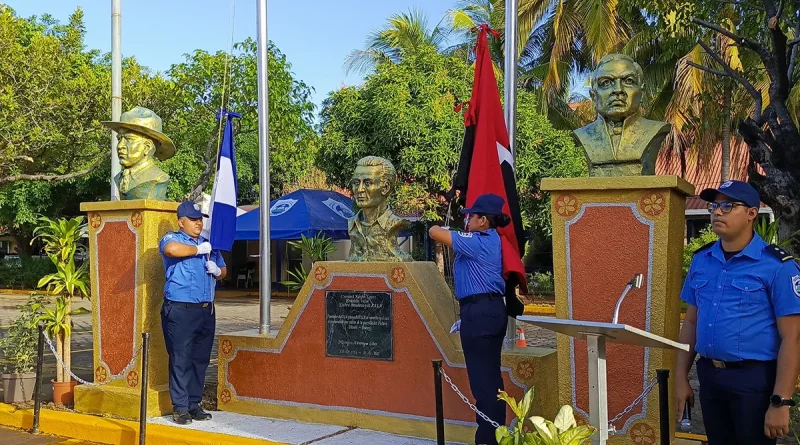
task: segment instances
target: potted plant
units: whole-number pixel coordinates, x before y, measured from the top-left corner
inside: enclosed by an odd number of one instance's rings
[[[55,403],[71,404],[74,400],[73,389],[77,383],[71,379],[71,354],[72,302],[75,297],[85,298],[88,294],[88,282],[87,263],[83,263],[79,268],[75,264],[75,253],[84,228],[83,217],[68,219],[61,219],[54,221],[42,216],[40,219],[41,225],[34,230],[35,238],[43,243],[45,251],[56,267],[56,272],[42,277],[38,284],[38,288],[45,288],[56,297],[52,310],[40,304],[36,309],[41,311],[40,320],[44,322],[46,331],[56,344],[57,354],[66,367],[57,366],[56,378],[53,382],[53,398]]]
[[[327,237],[324,233],[320,232],[311,238],[307,238],[305,235],[301,235],[301,240],[288,242],[292,246],[298,248],[311,259],[312,263],[311,269],[313,269],[313,264],[318,261],[326,260],[328,255],[334,252],[336,248],[332,239]],[[309,273],[302,264],[293,271],[287,271],[287,275],[291,279],[280,282],[291,291],[300,291],[305,282]]]
[[[36,375],[34,371],[37,355],[38,331],[37,325],[38,315],[35,308],[42,302],[43,297],[33,293],[26,304],[20,307],[21,314],[9,327],[5,338],[0,339],[0,350],[5,360],[0,378],[2,384],[4,403],[19,403],[28,402],[33,399]]]
[[[530,416],[533,403],[533,387],[525,393],[520,403],[503,391],[499,391],[498,398],[506,402],[517,417],[516,424],[511,428],[502,425],[496,429],[496,439],[499,445],[582,445],[588,442],[596,430],[590,426],[578,425],[574,417],[572,406],[566,405],[562,406],[553,422],[538,416]]]

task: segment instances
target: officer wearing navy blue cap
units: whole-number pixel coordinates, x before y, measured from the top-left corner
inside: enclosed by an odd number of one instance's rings
[[[688,380],[688,374],[696,355],[700,356],[697,364],[703,420],[710,445],[749,445],[776,444],[776,438],[789,434],[791,399],[800,369],[800,268],[794,258],[777,246],[766,243],[753,229],[760,205],[759,195],[748,183],[739,181],[726,181],[719,188],[702,190],[700,197],[707,201],[713,230],[720,239],[701,248],[695,253],[681,293],[681,299],[689,304],[679,340],[691,346],[690,352],[679,352],[675,390],[678,412],[682,414],[685,403],[694,404],[694,395]]]
[[[188,200],[180,204],[177,210],[179,231],[169,232],[161,239],[159,247],[166,271],[166,282],[164,288],[164,300],[161,313],[162,327],[169,359],[169,387],[173,408],[173,419],[176,423],[184,425],[196,420],[208,420],[212,417],[199,406],[202,398],[206,371],[208,366],[215,333],[214,292],[216,281],[224,278],[227,272],[226,265],[219,251],[213,250],[211,244],[200,235],[203,229],[203,216],[198,205]]]
[[[454,267],[455,294],[460,306],[460,333],[470,386],[477,408],[498,424],[505,425],[506,413],[505,404],[497,398],[499,390],[504,389],[501,371],[501,352],[507,324],[507,314],[504,301],[505,285],[502,272],[501,240],[496,228],[507,226],[511,221],[509,216],[503,214],[504,198],[493,194],[486,194],[478,197],[471,208],[463,209],[462,213],[469,215],[467,220],[468,232],[452,232],[447,228],[435,226],[429,230],[430,237],[440,243],[451,247],[455,253]],[[491,424],[476,415],[478,426],[475,438],[476,444],[496,445],[495,432]]]

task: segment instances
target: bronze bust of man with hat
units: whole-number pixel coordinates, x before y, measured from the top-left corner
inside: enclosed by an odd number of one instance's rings
[[[162,119],[151,110],[143,107],[137,106],[121,115],[119,122],[102,122],[106,127],[118,132],[118,141],[117,148],[121,172],[113,178],[118,187],[121,200],[147,199],[158,200],[166,200],[166,194],[169,181],[169,176],[156,165],[155,159],[164,160],[171,158],[175,153],[176,149],[173,141],[162,132]]]

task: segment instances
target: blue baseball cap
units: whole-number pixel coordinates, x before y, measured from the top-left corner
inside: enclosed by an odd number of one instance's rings
[[[503,214],[503,206],[505,202],[503,198],[494,194],[483,194],[478,197],[470,208],[466,208],[459,211],[463,214],[501,215]]]
[[[184,201],[178,206],[177,213],[178,218],[186,217],[192,219],[199,219],[203,217],[208,217],[208,215],[203,214],[200,209],[199,205],[191,201]]]
[[[758,193],[749,183],[736,180],[724,181],[718,188],[709,188],[702,191],[699,196],[702,199],[709,202],[713,202],[718,194],[722,194],[734,200],[742,202],[750,208],[760,208],[760,197]]]

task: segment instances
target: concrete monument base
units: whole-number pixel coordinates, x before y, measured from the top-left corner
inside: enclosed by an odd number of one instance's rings
[[[172,409],[168,391],[168,362],[160,320],[160,310],[163,299],[164,274],[162,261],[158,249],[159,240],[166,232],[177,229],[176,211],[178,203],[146,200],[86,203],[81,204],[81,210],[88,213],[91,289],[93,320],[94,383],[108,383],[98,387],[80,385],[75,388],[75,407],[77,411],[113,415],[125,418],[138,418],[141,374],[141,354],[136,355],[142,340],[142,332],[150,332],[148,379],[148,416],[170,413]],[[118,379],[111,378],[122,372],[133,359],[137,362],[125,375]]]
[[[432,360],[441,358],[444,370],[468,398],[472,400],[459,336],[448,332],[457,317],[458,308],[447,285],[433,262],[384,263],[317,262],[280,330],[264,336],[252,331],[219,335],[218,408],[225,411],[309,422],[358,427],[417,437],[435,438],[435,405]],[[556,355],[552,349],[522,348],[504,353],[502,364],[506,391],[518,399],[529,386],[537,386],[534,411],[552,417],[557,412]],[[443,391],[446,440],[470,443],[474,438],[475,415],[445,382]]]

